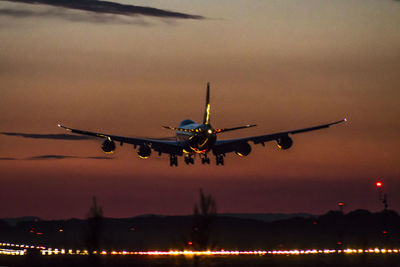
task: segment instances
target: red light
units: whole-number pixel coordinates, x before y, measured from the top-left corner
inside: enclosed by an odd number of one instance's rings
[[[64,230],[63,229],[59,229],[59,232],[63,232]]]
[[[339,202],[338,205],[340,206],[344,206],[344,203],[343,202]]]
[[[194,242],[190,241],[188,243],[189,246],[193,245],[193,243]]]
[[[134,231],[135,229],[136,228],[132,227],[128,230]]]
[[[377,182],[376,183],[376,187],[382,187],[383,185],[384,184],[380,181],[379,181]]]

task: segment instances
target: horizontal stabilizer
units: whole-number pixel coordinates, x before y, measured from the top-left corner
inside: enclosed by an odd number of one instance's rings
[[[214,133],[220,133],[230,131],[241,129],[250,128],[250,127],[254,127],[257,125],[244,125],[246,126],[242,126],[230,128],[214,129]]]
[[[162,126],[163,128],[175,131],[190,132],[198,132],[201,130],[199,129],[188,129],[176,127],[164,126]]]

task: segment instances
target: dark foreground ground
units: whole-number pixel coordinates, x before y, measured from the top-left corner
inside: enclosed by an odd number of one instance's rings
[[[119,266],[184,266],[207,266],[211,267],[224,266],[268,266],[309,267],[316,266],[321,267],[330,266],[357,267],[359,266],[396,267],[400,266],[400,255],[390,255],[386,254],[372,255],[363,254],[361,255],[335,255],[306,255],[278,256],[274,255],[256,256],[216,256],[200,257],[196,260],[194,257],[174,256],[101,256],[97,258],[92,258],[88,256],[11,256],[0,256],[0,266],[33,266],[38,267],[57,266],[96,266],[100,267]]]
[[[197,216],[142,216],[130,218],[104,218],[94,221],[76,219],[48,221],[37,219],[17,222],[13,224],[0,219],[0,242],[19,244],[26,244],[53,248],[88,249],[92,246],[98,247],[102,250],[150,251],[155,250],[162,251],[191,249],[200,250],[212,249],[241,250],[305,249],[314,248],[336,248],[339,243],[344,247],[369,249],[377,247],[400,248],[400,216],[394,211],[388,210],[377,213],[372,213],[365,210],[357,210],[345,214],[339,211],[332,211],[317,217],[295,217],[274,221],[264,221],[262,217],[253,217],[249,218],[222,216],[213,217]],[[199,244],[198,240],[207,240],[206,244]],[[191,248],[187,245],[190,241],[194,244]]]

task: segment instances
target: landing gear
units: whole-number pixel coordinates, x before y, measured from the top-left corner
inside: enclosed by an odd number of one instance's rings
[[[207,155],[203,155],[205,156],[201,158],[202,165],[203,164],[210,164],[210,158],[207,157]]]
[[[170,154],[170,166],[178,166],[178,160],[176,155]]]
[[[189,154],[187,155],[186,155],[184,159],[186,164],[188,165],[190,164],[194,164],[194,158]]]
[[[223,167],[224,163],[224,155],[222,154],[218,155],[216,155],[216,164],[217,166],[221,164]]]

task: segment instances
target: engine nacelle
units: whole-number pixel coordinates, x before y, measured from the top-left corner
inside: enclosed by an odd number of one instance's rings
[[[102,144],[102,149],[106,154],[110,154],[114,153],[116,147],[114,141],[109,138],[107,138]]]
[[[235,153],[240,156],[248,156],[250,154],[251,150],[251,146],[247,143],[242,143],[238,145],[235,149]]]
[[[139,157],[143,159],[147,159],[151,154],[151,148],[147,145],[141,145],[138,150],[137,152]]]
[[[280,137],[276,140],[279,148],[283,150],[289,149],[293,144],[293,140],[287,135],[285,136]]]

